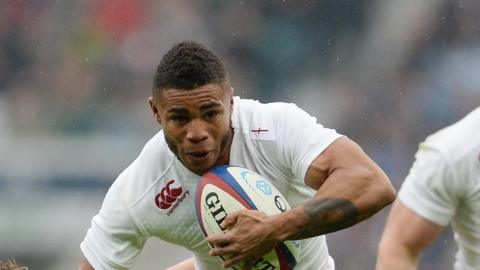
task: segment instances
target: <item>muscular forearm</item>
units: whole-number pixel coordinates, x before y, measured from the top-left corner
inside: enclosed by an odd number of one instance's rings
[[[340,230],[353,225],[371,216],[390,203],[394,198],[394,193],[387,184],[385,188],[379,186],[371,187],[367,185],[358,188],[359,192],[356,191],[349,194],[345,192],[345,198],[327,197],[331,192],[325,194],[321,191],[317,192],[317,196],[308,201],[302,206],[291,210],[276,217],[278,224],[284,224],[280,229],[281,235],[278,237],[282,240],[302,239],[316,236]],[[352,190],[351,187],[347,190]],[[364,181],[363,183],[369,183]]]
[[[307,203],[303,206],[303,209],[308,218],[305,224],[296,234],[291,236],[294,238],[305,238],[332,232],[345,228],[357,223],[374,213],[365,213],[361,214],[358,208],[350,201],[345,199],[329,198],[315,198]]]
[[[344,199],[326,198],[314,198],[301,207],[293,209],[283,214],[273,217],[278,224],[283,224],[278,231],[280,240],[289,240],[302,239],[316,236],[343,229],[359,222],[360,216],[358,209],[349,201]]]

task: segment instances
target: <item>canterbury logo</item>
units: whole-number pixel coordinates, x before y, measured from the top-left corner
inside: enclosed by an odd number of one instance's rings
[[[155,198],[155,202],[157,206],[158,207],[162,209],[167,209],[171,207],[171,206],[177,199],[182,193],[182,187],[178,187],[176,188],[171,186],[175,181],[176,180],[172,180],[168,181],[165,187],[163,187],[161,191],[157,195]]]

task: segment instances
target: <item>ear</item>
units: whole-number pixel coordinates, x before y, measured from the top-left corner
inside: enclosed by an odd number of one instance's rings
[[[148,101],[149,103],[150,108],[156,121],[161,125],[161,118],[160,111],[158,107],[154,98],[155,97],[149,97]]]

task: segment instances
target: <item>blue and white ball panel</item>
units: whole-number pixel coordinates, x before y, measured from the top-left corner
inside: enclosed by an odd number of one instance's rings
[[[252,199],[257,205],[256,209],[263,211],[268,215],[278,214],[285,211],[290,208],[290,206],[281,193],[267,179],[253,171],[238,167],[226,167],[227,170],[234,180],[236,184],[240,185],[242,190],[246,193],[248,197]],[[236,181],[241,179],[243,181]]]
[[[264,212],[268,215],[278,214],[291,208],[281,193],[266,179],[260,175],[250,170],[238,167],[230,166],[217,166],[203,176],[197,187],[195,200],[197,220],[200,227],[205,236],[213,234],[224,233],[225,229],[221,225],[227,214],[244,209],[259,210]],[[273,269],[288,270],[293,269],[299,257],[300,241],[286,241],[277,245],[274,250],[265,255],[257,262],[253,268],[254,270],[267,269]],[[227,259],[222,257],[223,260]]]

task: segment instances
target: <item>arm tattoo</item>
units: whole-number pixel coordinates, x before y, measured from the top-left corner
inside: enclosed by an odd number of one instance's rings
[[[311,237],[332,232],[337,231],[350,226],[356,223],[361,219],[358,208],[349,200],[332,198],[316,198],[306,203],[303,207],[305,211],[310,218],[309,224],[302,228],[294,237],[297,238],[302,238]]]

